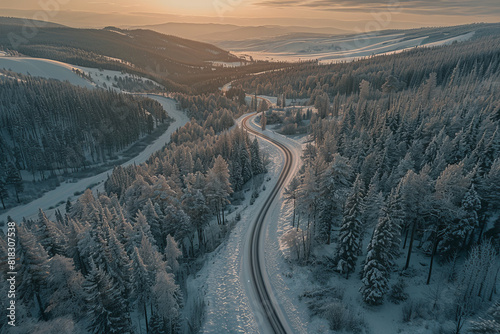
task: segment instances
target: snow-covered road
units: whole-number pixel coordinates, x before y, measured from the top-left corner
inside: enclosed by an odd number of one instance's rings
[[[285,157],[283,152],[274,145],[266,141],[259,139],[259,143],[263,151],[267,153],[271,162],[268,166],[268,175],[272,180],[265,183],[266,190],[260,193],[253,206],[249,206],[241,212],[241,221],[237,223],[229,237],[216,251],[211,254],[204,267],[198,274],[198,278],[190,283],[192,288],[201,290],[205,296],[206,307],[205,322],[202,333],[270,333],[269,328],[256,297],[254,293],[250,268],[246,261],[249,250],[249,236],[256,217],[275,185],[283,168]],[[276,267],[276,262],[282,259],[281,252],[279,248],[278,222],[283,199],[281,192],[274,202],[267,216],[265,228],[265,238],[261,244],[267,245],[261,249],[265,257],[266,274],[269,275],[272,290],[277,299],[276,303],[292,331],[298,333],[307,333],[304,316],[299,313],[291,299],[292,295],[283,290],[280,266]],[[267,129],[264,134],[284,144],[293,152],[293,163],[290,175],[294,175],[300,166],[300,156],[302,152],[302,144],[294,140],[275,133]],[[260,132],[259,126],[255,123],[255,117],[251,117],[249,125]],[[237,120],[240,125],[246,115]],[[285,187],[290,180],[291,176],[285,181]],[[247,205],[249,198],[247,198],[243,206]]]
[[[75,183],[71,183],[65,182],[55,189],[46,193],[41,197],[25,205],[15,207],[0,215],[0,221],[6,221],[8,216],[11,216],[14,221],[21,221],[23,217],[30,218],[37,217],[39,208],[43,209],[49,218],[54,214],[55,209],[48,210],[49,207],[54,206],[60,202],[65,201],[69,198],[75,198],[74,193],[84,191],[88,186],[99,183],[100,184],[92,189],[96,190],[103,191],[103,183],[112,171],[111,169],[97,175],[80,180]],[[151,95],[147,96],[161,103],[167,114],[175,120],[161,136],[143,150],[140,154],[128,161],[122,164],[123,167],[134,163],[138,164],[144,162],[155,152],[161,149],[165,144],[169,142],[171,134],[177,129],[185,125],[189,120],[185,113],[180,111],[176,110],[175,101],[161,96]]]

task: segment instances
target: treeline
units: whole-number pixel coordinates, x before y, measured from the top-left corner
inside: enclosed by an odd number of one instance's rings
[[[490,302],[495,291],[499,266],[498,253],[500,246],[500,220],[497,213],[500,208],[500,87],[499,44],[482,40],[431,50],[419,50],[401,55],[377,59],[382,64],[395,64],[382,86],[364,80],[349,94],[336,94],[332,99],[324,92],[327,101],[324,114],[313,115],[311,122],[313,143],[308,143],[303,153],[303,169],[287,189],[286,197],[295,204],[294,230],[285,236],[300,261],[313,261],[315,246],[335,242],[337,251],[331,255],[335,270],[348,277],[358,271],[362,280],[361,289],[363,300],[369,304],[381,304],[390,292],[403,293],[404,284],[390,288],[390,274],[396,270],[407,270],[412,264],[411,257],[418,243],[420,250],[430,256],[426,284],[431,282],[434,259],[455,261],[473,249],[464,275],[455,272],[449,279],[455,283],[456,293],[452,313],[460,329],[465,319],[480,309],[481,303]],[[389,89],[392,83],[409,80],[397,76],[406,56],[409,64],[416,62],[406,70],[429,74],[420,85],[412,84]],[[376,63],[362,71],[356,72],[359,77],[370,78],[369,73],[378,73]],[[395,265],[401,254],[405,253],[402,268]],[[421,55],[426,55],[430,61],[415,61]],[[345,66],[365,68],[365,62]],[[435,68],[449,69],[440,73],[433,72]],[[474,284],[484,287],[475,291]],[[358,261],[364,259],[360,268]]]
[[[317,94],[326,93],[330,96],[359,93],[360,83],[364,80],[369,81],[374,89],[398,91],[404,89],[419,87],[428,77],[430,73],[436,73],[437,85],[449,81],[456,65],[460,60],[462,71],[470,71],[477,64],[476,69],[484,74],[488,71],[488,64],[500,61],[500,52],[497,47],[500,42],[500,38],[497,33],[483,33],[479,27],[475,34],[477,38],[472,41],[464,43],[456,43],[447,46],[431,48],[417,48],[397,54],[388,56],[378,56],[354,62],[325,65],[306,64],[282,71],[275,71],[256,76],[248,77],[237,81],[248,92],[272,96],[279,96],[284,93],[287,98],[312,98],[312,105]],[[387,78],[391,76],[398,79],[387,83]]]
[[[47,80],[19,75],[11,72],[1,71],[0,82],[0,126],[3,130],[0,137],[1,149],[0,165],[5,167],[11,163],[21,170],[28,170],[35,176],[38,172],[41,178],[46,177],[45,173],[59,169],[66,170],[74,170],[97,163],[104,162],[143,136],[152,132],[157,124],[168,121],[168,117],[159,103],[152,100],[100,90],[89,90],[54,80]]]
[[[213,114],[215,111],[224,113],[224,109],[228,111],[231,118],[236,118],[249,110],[243,98],[243,103],[241,103],[241,98],[233,95],[226,95],[215,93],[200,95],[188,95],[180,93],[174,93],[173,98],[177,100],[181,108],[187,111],[188,116],[202,122],[207,121],[210,123],[206,127],[213,127],[217,121],[217,117]],[[228,119],[222,122],[227,123]],[[218,132],[222,130],[215,130]]]

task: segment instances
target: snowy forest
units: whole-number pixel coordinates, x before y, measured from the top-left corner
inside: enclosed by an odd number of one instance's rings
[[[420,318],[433,319],[448,319],[454,323],[454,332],[459,333],[470,317],[484,314],[485,309],[495,301],[500,263],[498,252],[500,245],[500,197],[500,87],[499,44],[487,38],[476,41],[438,48],[417,50],[391,56],[332,66],[341,72],[330,73],[318,66],[322,74],[303,76],[310,68],[300,73],[272,73],[261,81],[254,79],[246,83],[272,95],[280,87],[285,87],[287,96],[310,97],[309,103],[318,107],[318,114],[312,116],[310,127],[311,140],[303,150],[303,168],[286,190],[285,195],[294,208],[291,230],[283,237],[285,243],[291,246],[292,261],[300,266],[311,266],[319,271],[336,273],[345,280],[356,280],[363,301],[370,306],[389,302],[402,303],[407,322]],[[311,311],[329,319],[332,329],[362,332],[362,320],[351,307],[343,305],[341,294],[324,291],[306,294],[312,301]],[[444,294],[435,296],[435,302],[416,307],[405,290],[416,271],[411,265],[425,267],[424,285],[441,280],[449,290],[456,290],[451,301],[442,301]],[[496,322],[487,316],[466,329],[475,333],[498,333],[498,304],[490,313],[496,313]],[[433,275],[436,261],[448,269],[446,277]],[[324,289],[341,289],[343,281],[338,279],[336,288],[324,283]],[[412,262],[415,251],[425,256]]]
[[[11,332],[22,333],[39,332],[106,333],[137,333],[144,329],[149,333],[176,333],[188,327],[199,328],[201,318],[184,320],[181,316],[186,279],[195,270],[198,257],[216,248],[228,230],[225,207],[246,181],[266,171],[257,140],[250,140],[248,134],[238,127],[233,127],[233,111],[224,108],[237,106],[225,98],[211,95],[194,97],[208,106],[206,113],[196,113],[193,102],[186,102],[192,109],[193,120],[173,134],[171,143],[155,154],[144,164],[115,168],[105,185],[106,192],[96,196],[88,189],[75,203],[67,202],[65,215],[57,211],[55,220],[49,220],[41,209],[37,220],[24,222],[17,230],[19,241],[17,253],[22,264],[17,291],[22,302],[18,309],[19,325]],[[0,248],[3,254],[7,252],[6,240],[1,237]],[[8,288],[6,280],[2,280],[1,292]],[[216,225],[210,225],[212,218],[216,218]]]
[[[0,71],[0,99],[1,113],[0,126],[2,130],[0,136],[0,196],[4,210],[6,197],[19,199],[19,195],[23,190],[23,180],[20,171],[27,171],[33,180],[43,180],[58,173],[69,173],[84,169],[117,158],[117,154],[121,152],[139,139],[153,132],[156,127],[161,124],[168,126],[170,120],[159,103],[153,100],[101,90],[89,90],[75,86],[69,83],[26,76],[7,71]]]
[[[191,75],[171,83],[177,92],[147,98],[98,88],[91,90],[61,82],[0,70],[0,199],[15,198],[24,191],[21,171],[35,179],[63,172],[70,173],[112,161],[122,151],[160,126],[173,123],[160,100],[189,117],[145,162],[114,166],[99,188],[87,187],[58,208],[39,209],[38,217],[15,222],[15,248],[0,231],[0,270],[10,272],[7,259],[16,248],[16,327],[8,327],[4,316],[0,322],[0,333],[140,333],[167,334],[204,332],[210,300],[206,289],[192,292],[209,281],[199,277],[223,258],[240,282],[215,282],[219,291],[246,284],[240,271],[248,257],[223,253],[232,246],[228,240],[239,237],[235,249],[243,249],[250,240],[238,226],[253,226],[259,217],[278,221],[279,276],[301,316],[318,325],[314,333],[383,333],[370,327],[397,328],[399,333],[500,333],[500,304],[498,290],[500,267],[500,37],[479,29],[473,40],[430,48],[421,48],[344,63],[319,65],[315,62],[255,64],[267,72],[245,76],[242,69],[225,68],[220,75],[209,67],[190,72],[191,65],[183,64],[181,73]],[[293,144],[299,157],[294,176],[283,176],[284,155],[273,142]],[[146,30],[107,30],[97,32],[106,36],[147,36]],[[229,307],[241,302],[231,316],[245,313],[244,296],[235,294],[240,301],[221,296]],[[267,212],[253,204],[260,193],[274,194],[278,201],[260,202]],[[116,86],[134,91],[134,80],[116,80]],[[62,52],[38,46],[30,47],[35,55]],[[13,285],[2,278],[0,295],[7,296]],[[250,129],[242,119],[255,111],[259,114]],[[143,77],[139,90],[158,88]],[[80,50],[89,61],[99,49],[94,45],[90,51]],[[259,123],[267,128],[264,141],[256,130]],[[153,60],[164,56],[151,43]],[[0,297],[0,308],[7,310],[10,300]],[[219,89],[225,79],[231,79],[229,90]],[[384,324],[388,313],[398,324]],[[61,46],[65,61],[72,50]],[[68,46],[77,43],[64,34]],[[84,31],[83,41],[92,39]],[[180,48],[179,62],[186,51]],[[195,82],[198,74],[205,81]]]

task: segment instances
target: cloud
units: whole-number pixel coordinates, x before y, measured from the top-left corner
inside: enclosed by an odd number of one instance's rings
[[[383,11],[389,8],[397,8],[405,12],[409,13],[433,15],[500,15],[500,0],[398,0],[389,0],[385,1],[381,0],[263,0],[257,4],[270,7],[286,7],[307,8],[315,10],[328,11],[351,11],[355,12],[360,11],[364,12],[379,11]]]

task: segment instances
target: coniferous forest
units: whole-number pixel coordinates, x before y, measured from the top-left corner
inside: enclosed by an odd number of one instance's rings
[[[54,80],[46,80],[20,75],[2,70],[0,78],[1,125],[2,130],[1,143],[1,167],[13,164],[19,169],[27,170],[37,177],[53,170],[76,169],[106,161],[135,141],[154,130],[155,126],[168,120],[167,116],[160,104],[151,100],[100,90],[88,90]]]
[[[319,324],[314,333],[378,333],[369,325],[386,321],[385,315],[397,313],[399,333],[500,333],[499,285],[500,265],[500,37],[481,25],[471,40],[432,48],[421,48],[344,63],[319,65],[315,62],[263,66],[271,71],[231,81],[231,88],[198,95],[176,92],[168,95],[191,120],[173,132],[168,143],[142,163],[114,167],[101,188],[87,191],[50,214],[40,208],[38,217],[17,222],[15,246],[0,232],[0,271],[9,273],[7,255],[14,248],[18,264],[16,278],[16,327],[10,327],[0,320],[0,333],[145,333],[164,334],[205,332],[211,301],[207,284],[215,284],[218,294],[235,282],[219,281],[206,272],[221,259],[240,281],[247,256],[224,253],[236,244],[238,252],[251,240],[242,232],[263,212],[253,204],[268,183],[284,162],[276,154],[270,157],[272,139],[288,145],[293,142],[301,158],[295,174],[278,195],[274,215],[263,220],[277,229],[260,234],[279,235],[277,277],[285,282],[280,288],[291,296],[280,308],[296,302],[302,317]],[[24,191],[20,169],[40,178],[57,171],[71,172],[109,161],[133,143],[155,130],[160,124],[172,122],[160,103],[151,99],[99,89],[79,88],[67,83],[0,70],[0,198]],[[258,109],[261,124],[267,125],[265,146],[237,120]],[[222,300],[237,312],[223,317],[240,319],[244,297],[235,301],[223,294]],[[207,75],[203,91],[219,84],[220,76]],[[240,78],[243,73],[225,68],[223,78]],[[7,295],[12,284],[1,279],[0,295]],[[9,300],[0,297],[0,309],[7,310]],[[277,97],[278,105],[272,105],[270,97]],[[177,89],[191,93],[198,89]]]

